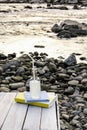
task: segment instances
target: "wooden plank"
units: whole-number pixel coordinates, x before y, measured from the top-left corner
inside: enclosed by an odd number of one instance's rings
[[[4,98],[5,94],[4,92],[0,92],[0,103],[3,98]]]
[[[17,103],[14,101],[10,110],[6,119],[4,123],[4,125],[3,125],[1,130],[21,130],[24,122],[27,110],[28,105],[24,104]]]
[[[51,107],[47,109],[43,108],[42,111],[42,117],[41,122],[41,126],[40,130],[57,130],[57,124],[56,113],[56,109],[55,102]]]
[[[24,130],[39,130],[41,117],[41,107],[31,106],[29,106],[27,115],[23,129]]]
[[[56,95],[57,97],[56,103],[57,109],[56,108],[57,112],[57,118],[58,130],[62,130],[60,128],[60,118],[59,109],[58,96],[59,95]]]
[[[3,95],[1,96],[2,98],[0,102],[0,129],[7,115],[12,103],[14,98],[16,94],[17,93],[1,93],[0,95]]]

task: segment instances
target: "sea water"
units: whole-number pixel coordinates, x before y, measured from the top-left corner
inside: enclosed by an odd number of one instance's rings
[[[40,80],[34,79],[36,80],[30,80],[30,94],[32,98],[40,98],[41,87],[40,86]]]

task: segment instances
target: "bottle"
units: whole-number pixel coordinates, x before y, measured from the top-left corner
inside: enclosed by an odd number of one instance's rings
[[[40,98],[41,87],[40,82],[40,81],[39,77],[35,77],[35,79],[32,77],[30,80],[29,84],[30,88],[30,92],[31,98],[37,99]]]

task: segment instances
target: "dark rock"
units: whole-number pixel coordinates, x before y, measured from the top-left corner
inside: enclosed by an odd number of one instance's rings
[[[70,95],[74,93],[74,88],[72,87],[67,87],[69,88],[65,89],[64,94],[69,95]]]
[[[73,9],[78,9],[76,10],[80,9],[77,4],[74,4]]]
[[[8,57],[7,56],[1,53],[0,54],[0,60],[4,60]]]
[[[77,63],[77,62],[76,58],[74,54],[72,54],[66,59],[65,59],[64,63],[66,64],[64,65],[71,66],[78,64]]]
[[[57,24],[54,24],[52,28],[51,27],[52,32],[53,32],[57,33],[61,31],[61,27]]]
[[[70,102],[63,102],[61,105],[64,107],[68,107],[68,108],[72,107],[72,103]]]
[[[73,29],[73,28],[76,29],[82,29],[82,24],[78,22],[73,20],[67,20],[69,19],[65,20],[64,21],[60,23],[60,26],[64,29],[65,27],[65,29],[69,29],[69,27]],[[66,27],[67,27],[68,28],[66,28]]]
[[[65,6],[61,6],[59,7],[58,8],[58,9],[63,10],[67,10],[69,9]]]
[[[25,71],[26,70],[22,67],[19,67],[16,72],[18,75],[22,75]]]
[[[33,53],[35,54],[33,55],[38,56],[39,55],[37,51]]]
[[[26,9],[32,9],[32,6],[26,5],[28,6],[23,7]]]
[[[5,70],[10,68],[10,66],[15,65],[13,66],[18,67],[19,63],[19,61],[17,60],[12,60],[7,62],[5,62],[7,63],[2,66],[4,71],[5,71]]]
[[[41,45],[36,45],[33,47],[40,48],[45,48],[45,46]]]
[[[8,59],[12,59],[16,57],[16,53],[11,53],[13,54],[8,54]]]
[[[61,31],[56,35],[60,38],[71,38],[71,32],[67,30],[63,30]]]
[[[48,64],[48,67],[51,73],[52,72],[56,72],[57,68],[55,64],[51,62]]]
[[[0,13],[10,13],[12,11],[9,9],[5,10],[0,10]]]
[[[86,60],[86,57],[80,57],[80,60]]]
[[[35,66],[38,67],[44,67],[46,63],[41,61],[35,61]]]
[[[61,79],[62,80],[66,79],[67,77],[69,80],[69,75],[67,74],[62,73],[58,73],[57,76],[57,80]]]
[[[55,84],[55,80],[57,80],[53,77],[51,75],[49,81],[51,84]]]
[[[70,20],[66,20],[60,23],[60,25],[56,24],[54,24],[54,26],[50,29],[55,33],[59,33],[56,35],[60,38],[71,38],[79,36],[86,36],[87,34],[87,25],[82,23],[77,22],[77,21]]]

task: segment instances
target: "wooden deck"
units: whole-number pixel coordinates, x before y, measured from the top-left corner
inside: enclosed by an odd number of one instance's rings
[[[14,97],[15,97],[17,93],[2,93],[1,91],[0,96],[0,130],[60,130],[59,122],[58,111],[59,113],[56,102],[52,107],[48,108],[44,108],[33,106],[28,105],[24,104],[17,103],[14,101]]]

